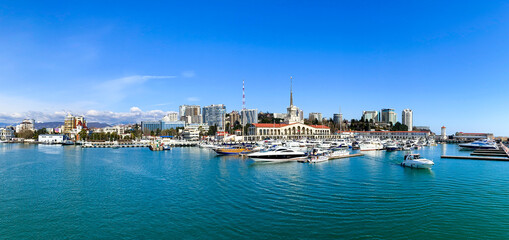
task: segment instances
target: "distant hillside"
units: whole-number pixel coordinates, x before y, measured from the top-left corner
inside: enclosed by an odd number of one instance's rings
[[[12,123],[0,123],[0,128],[3,128],[7,126],[13,126],[17,124]]]
[[[34,127],[35,129],[50,128],[56,128],[61,126],[65,123],[63,122],[36,122]]]
[[[110,127],[111,125],[106,123],[94,122],[88,122],[87,125],[90,128],[99,128]]]

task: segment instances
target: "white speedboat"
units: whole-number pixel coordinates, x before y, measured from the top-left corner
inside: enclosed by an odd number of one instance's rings
[[[407,154],[409,155],[405,155],[404,160],[401,164],[401,166],[409,167],[414,168],[431,168],[434,164],[434,162],[433,161],[428,159],[420,158],[420,154]]]
[[[307,161],[307,162],[311,163],[315,163],[324,162],[329,160],[329,157],[327,156],[321,155],[323,156],[310,156]]]
[[[477,141],[469,143],[459,144],[460,147],[464,149],[473,149],[471,150],[478,149],[498,149],[498,148],[497,144],[493,141],[487,140],[481,140]]]
[[[376,141],[366,141],[359,144],[360,150],[361,151],[374,151],[383,149],[383,145],[380,142]]]
[[[260,162],[276,162],[293,161],[305,158],[306,154],[303,152],[296,151],[292,149],[283,147],[280,147],[273,150],[261,152],[258,152],[247,154],[247,156],[255,161]]]

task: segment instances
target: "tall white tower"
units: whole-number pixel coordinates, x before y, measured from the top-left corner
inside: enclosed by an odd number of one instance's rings
[[[402,112],[402,124],[408,126],[408,131],[412,131],[413,129],[413,111],[410,109],[404,109]]]
[[[441,128],[441,137],[444,141],[447,137],[446,134],[446,128],[447,127],[443,126]]]

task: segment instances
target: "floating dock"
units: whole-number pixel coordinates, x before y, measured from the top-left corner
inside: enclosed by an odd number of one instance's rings
[[[496,161],[509,161],[509,158],[505,157],[487,157],[469,156],[450,156],[444,155],[440,157],[442,158],[451,159],[458,159],[475,160],[479,160]]]
[[[472,156],[449,156],[445,155],[441,156],[441,158],[456,159],[479,160],[496,161],[509,161],[509,148],[503,144],[501,142],[498,149],[479,149],[470,154]]]
[[[331,160],[340,159],[353,157],[364,156],[364,154],[362,153],[358,153],[354,154],[351,154],[343,156],[339,156],[331,157],[328,159]]]

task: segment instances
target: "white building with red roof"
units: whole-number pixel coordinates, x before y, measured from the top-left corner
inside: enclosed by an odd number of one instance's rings
[[[287,112],[284,123],[280,124],[270,123],[256,123],[251,125],[248,130],[248,134],[251,139],[259,139],[270,138],[279,139],[302,138],[304,137],[309,138],[322,138],[330,136],[330,128],[323,125],[307,125],[302,122],[304,122],[302,117],[303,113],[298,107],[293,105],[293,92],[290,88],[290,105],[287,109]]]
[[[310,138],[319,137],[330,136],[330,128],[326,126],[322,125],[308,125],[301,123],[290,123],[292,124],[285,123],[281,124],[261,123],[253,124],[248,131],[248,136],[255,136],[261,139],[266,138],[277,138],[275,139],[284,138],[286,139],[291,138],[299,138],[306,137]]]

